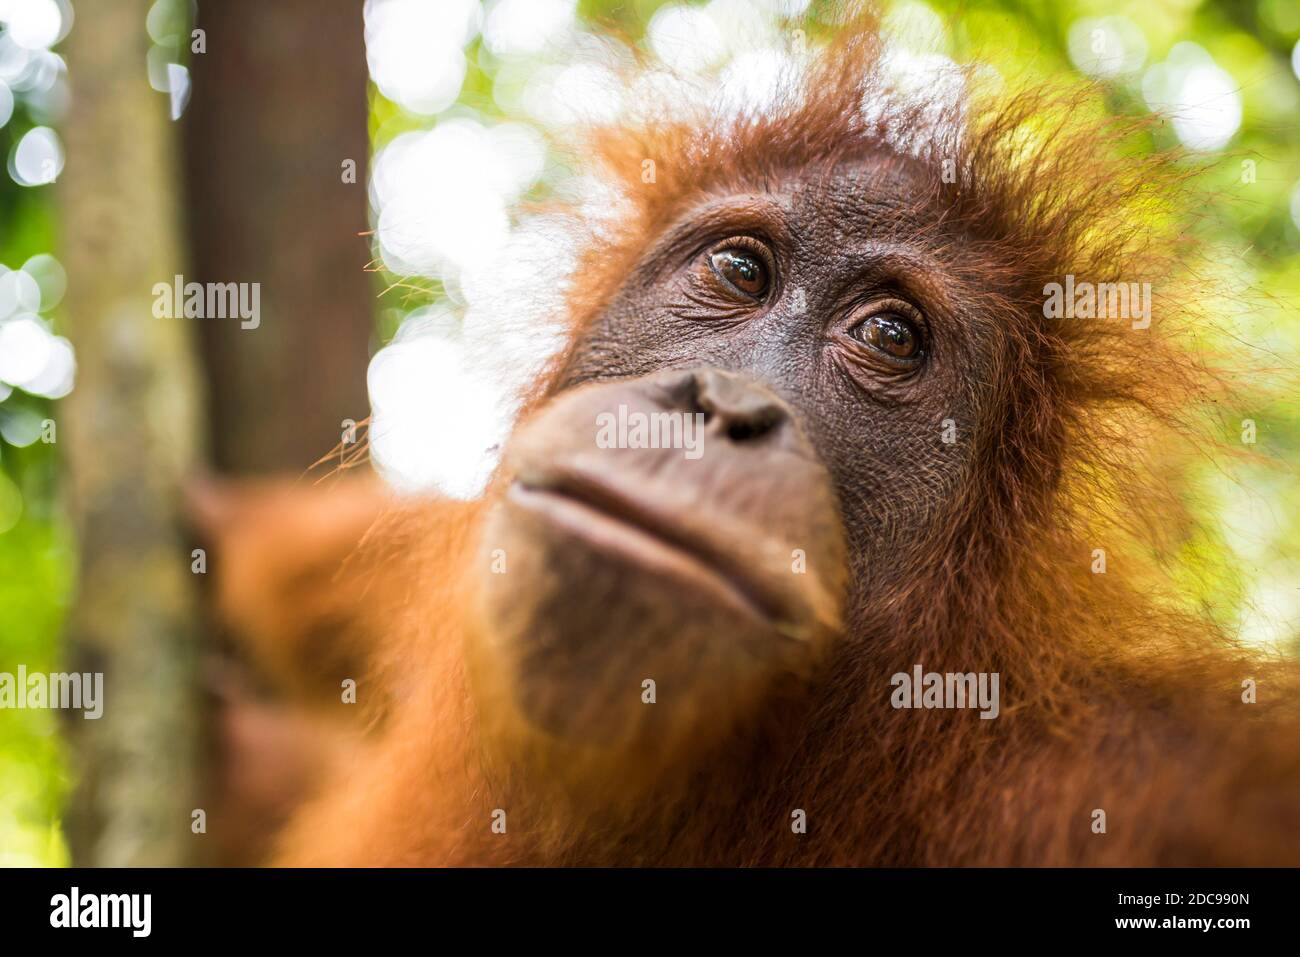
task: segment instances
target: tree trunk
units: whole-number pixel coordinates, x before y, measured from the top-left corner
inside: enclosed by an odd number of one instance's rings
[[[65,45],[73,96],[65,130],[68,163],[58,186],[69,288],[64,311],[78,362],[78,384],[59,409],[57,438],[64,448],[71,505],[79,535],[80,581],[69,632],[69,668],[104,674],[102,719],[70,721],[78,779],[66,824],[74,864],[95,866],[178,865],[194,859],[199,839],[190,830],[199,739],[195,671],[198,632],[189,542],[178,521],[180,484],[196,465],[200,424],[197,378],[191,343],[195,320],[154,318],[152,287],[182,272],[183,255],[175,196],[175,138],[167,97],[149,88],[145,67],[149,41],[144,26],[150,0],[77,3],[77,21]]]
[[[367,76],[361,2],[227,0],[200,6],[198,27],[205,31],[206,52],[191,57],[194,96],[183,121],[193,279],[260,283],[262,318],[258,329],[244,330],[227,321],[202,324],[202,356],[211,398],[208,411],[214,464],[222,472],[301,472],[339,443],[344,419],[362,420],[369,412],[365,385],[376,289],[365,268],[371,257],[367,239],[358,235],[368,229],[365,165],[368,152]],[[344,182],[344,161],[352,161],[355,176]]]

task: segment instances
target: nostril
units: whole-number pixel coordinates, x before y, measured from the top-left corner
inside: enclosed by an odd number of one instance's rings
[[[729,439],[736,442],[743,442],[753,440],[761,437],[773,429],[780,422],[775,416],[763,416],[755,419],[728,422],[726,433]],[[706,424],[708,420],[706,416]]]
[[[724,434],[730,441],[738,443],[755,441],[776,430],[789,417],[782,402],[757,383],[719,370],[707,369],[698,371],[693,375],[691,402],[693,411],[703,414],[705,424],[712,432]]]

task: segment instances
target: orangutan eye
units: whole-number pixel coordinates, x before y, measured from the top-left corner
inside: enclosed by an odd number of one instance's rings
[[[755,254],[743,249],[735,248],[727,248],[711,254],[711,263],[715,272],[738,290],[753,297],[760,297],[767,291],[770,281],[766,264]]]
[[[916,322],[899,312],[885,309],[869,317],[851,331],[851,336],[889,358],[902,362],[912,362],[922,355],[923,335]]]

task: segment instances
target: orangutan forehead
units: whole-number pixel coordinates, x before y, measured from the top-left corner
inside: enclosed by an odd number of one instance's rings
[[[765,234],[780,244],[791,245],[801,231],[811,229],[823,234],[827,228],[864,239],[880,238],[942,220],[945,206],[939,202],[938,177],[923,161],[882,150],[869,150],[850,156],[827,159],[824,165],[801,169],[775,168],[768,176],[739,178],[710,189],[704,198],[682,209],[660,233],[660,245],[678,248],[696,238],[696,233],[730,229],[737,232],[750,231]]]
[[[821,168],[806,169],[781,178],[782,188],[789,191],[794,209],[818,207],[840,214],[869,213],[885,210],[902,211],[930,206],[939,174],[922,161],[885,150],[872,150],[855,155],[830,160]]]

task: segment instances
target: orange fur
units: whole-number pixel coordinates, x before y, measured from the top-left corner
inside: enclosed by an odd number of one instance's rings
[[[870,24],[845,30],[782,105],[762,118],[713,125],[698,118],[595,131],[584,148],[604,175],[621,177],[626,210],[616,232],[594,234],[571,301],[575,338],[610,299],[647,241],[715,190],[761,190],[766,179],[795,169],[813,177],[844,157],[901,147],[935,170],[930,194],[916,198],[934,228],[928,239],[978,301],[1008,360],[996,373],[1001,416],[985,424],[965,493],[922,546],[906,583],[851,619],[812,700],[774,703],[766,723],[736,736],[687,784],[649,793],[631,809],[577,809],[536,786],[509,761],[483,747],[463,661],[484,569],[476,548],[485,503],[406,502],[376,527],[351,561],[385,583],[385,604],[366,611],[384,627],[363,686],[384,719],[363,758],[336,770],[283,836],[278,862],[301,864],[1119,864],[1300,863],[1300,756],[1292,665],[1253,658],[1189,596],[1170,559],[1190,540],[1190,520],[1179,505],[1179,464],[1208,443],[1203,408],[1229,394],[1192,339],[1206,319],[1194,245],[1181,231],[1193,175],[1182,157],[1128,149],[1146,135],[1143,122],[1089,116],[1090,94],[1025,92],[988,103],[976,92],[946,112],[898,100],[875,69],[880,47]],[[968,711],[893,711],[888,676],[919,663],[932,671],[997,671],[1003,679],[1003,716],[987,723]],[[1049,321],[1042,314],[1043,287],[1070,272],[1093,281],[1152,281],[1156,297],[1149,331],[1114,320]],[[874,122],[862,121],[863,81],[869,98],[898,105]],[[959,255],[942,247],[938,225],[970,236]],[[643,157],[657,160],[657,183],[649,189],[636,178]],[[957,183],[942,183],[937,171],[941,157],[956,159]],[[1259,705],[1240,702],[1245,678],[1259,680]],[[1090,573],[1092,549],[1107,550],[1108,573]],[[790,832],[792,810],[807,811],[808,834]],[[1090,814],[1106,809],[1109,833],[1092,834]],[[490,830],[495,808],[509,816],[506,835]],[[545,402],[549,380],[541,381],[531,401]]]

